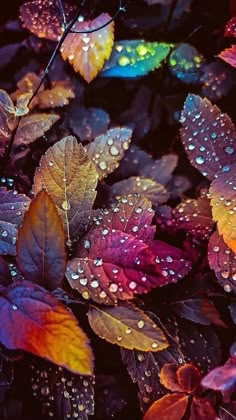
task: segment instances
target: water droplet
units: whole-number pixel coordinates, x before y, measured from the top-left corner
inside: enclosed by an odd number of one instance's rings
[[[118,285],[115,283],[111,283],[109,287],[109,291],[113,293],[115,293],[118,289]]]
[[[118,156],[119,154],[119,149],[114,145],[110,147],[110,154],[113,156]]]
[[[83,277],[85,278],[81,278],[79,281],[79,283],[83,286],[87,285],[88,280],[86,279],[88,278]]]
[[[73,280],[77,280],[79,277],[79,275],[77,273],[73,272],[72,274],[71,272],[71,277]]]
[[[107,165],[105,161],[100,161],[99,164],[98,163],[100,169],[102,170],[106,170],[107,169]]]
[[[71,206],[70,207],[70,202],[67,200],[66,200],[62,202],[62,209],[66,211],[70,210]]]
[[[99,284],[98,280],[94,279],[91,283],[91,287],[96,288],[100,285]]]
[[[8,232],[5,230],[4,230],[1,235],[3,237],[7,237],[8,236]]]
[[[52,166],[54,165],[53,161],[49,161],[48,165],[49,163],[49,166],[53,167]]]
[[[94,260],[94,265],[97,266],[102,266],[103,265],[103,261],[101,257],[100,259],[99,257]]]
[[[87,300],[91,297],[90,296],[88,292],[86,291],[85,291],[82,293],[82,297]]]
[[[232,286],[231,288],[230,284],[225,284],[224,287],[225,292],[230,293],[232,290]]]
[[[205,161],[203,157],[202,156],[198,156],[196,159],[196,163],[200,165],[204,163]]]
[[[219,252],[220,249],[219,246],[214,246],[213,249],[214,252]]]
[[[132,329],[128,327],[125,329],[125,333],[128,334],[130,334],[132,331]]]
[[[224,149],[225,153],[229,154],[227,155],[232,155],[235,151],[235,149],[231,146],[226,146]]]
[[[109,233],[108,229],[103,229],[102,231],[103,235],[107,235]]]
[[[14,304],[13,303],[12,308],[14,311],[18,310],[18,306]]]
[[[121,336],[117,336],[117,340],[119,343],[122,339],[122,337]]]
[[[152,345],[153,350],[154,349],[158,348],[158,343],[157,342],[153,342]]]
[[[90,240],[86,240],[88,239],[84,240],[84,248],[86,249],[90,249],[91,248],[91,244]]]
[[[142,329],[144,327],[145,323],[143,320],[139,320],[137,324],[138,326],[138,328]]]
[[[136,282],[132,281],[129,283],[129,287],[132,291],[133,290],[135,289],[137,285]]]
[[[44,396],[46,396],[50,394],[50,388],[47,386],[43,386],[41,389],[41,394]]]
[[[138,231],[138,226],[133,226],[132,228],[132,232],[134,232],[134,233]]]
[[[123,67],[124,66],[128,65],[130,62],[129,58],[125,56],[121,56],[118,61],[118,64]]]

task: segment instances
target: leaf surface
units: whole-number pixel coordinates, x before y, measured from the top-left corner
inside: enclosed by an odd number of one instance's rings
[[[236,43],[229,48],[227,48],[221,52],[218,56],[220,58],[233,67],[236,68]]]
[[[44,133],[48,131],[52,126],[54,124],[59,120],[60,116],[56,114],[51,114],[37,113],[35,114],[27,115],[22,118],[19,124],[14,142],[14,146],[26,144],[27,145],[33,142],[40,137],[44,135]]]
[[[168,394],[158,400],[154,402],[145,414],[142,420],[154,420],[158,419],[165,420],[181,420],[186,410],[188,403],[188,396],[180,393],[174,393],[172,394]]]

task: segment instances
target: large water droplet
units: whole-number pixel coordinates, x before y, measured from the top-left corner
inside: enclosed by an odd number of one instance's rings
[[[66,211],[70,210],[70,206],[71,208],[70,203],[68,200],[66,200],[62,202],[62,209]]]
[[[198,156],[196,159],[196,163],[200,165],[204,163],[205,161],[203,157],[202,156]]]

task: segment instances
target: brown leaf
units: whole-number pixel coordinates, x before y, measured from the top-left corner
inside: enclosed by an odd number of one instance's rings
[[[60,116],[56,114],[51,114],[38,113],[34,114],[28,115],[22,118],[19,124],[14,142],[14,146],[23,145],[27,145],[33,142],[40,137],[51,128],[53,124],[59,120]]]

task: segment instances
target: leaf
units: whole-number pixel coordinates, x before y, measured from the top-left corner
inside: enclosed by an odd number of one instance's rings
[[[211,236],[208,245],[208,259],[210,268],[214,271],[219,284],[223,287],[226,292],[236,291],[235,283],[236,277],[236,261],[234,252],[230,250],[226,244],[223,239],[216,230]]]
[[[236,402],[233,401],[228,403],[223,405],[224,406],[219,406],[219,415],[221,420],[235,420],[236,416]]]
[[[225,29],[224,36],[227,37],[236,37],[236,16],[232,17],[227,23]]]
[[[77,240],[84,232],[88,225],[92,208],[96,195],[95,189],[97,184],[97,174],[92,162],[90,160],[81,144],[78,144],[76,138],[69,136],[56,143],[48,149],[45,155],[41,158],[40,167],[36,170],[33,189],[36,194],[44,187],[56,205],[59,215],[61,216],[68,241]]]
[[[218,59],[203,67],[202,72],[201,80],[202,88],[202,95],[213,101],[217,101],[223,96],[227,95],[232,88],[236,84],[235,77],[235,73],[234,69]]]
[[[3,221],[0,221],[0,255],[8,255],[15,256],[16,254],[16,248],[15,243],[16,245],[17,232],[17,228],[11,223]]]
[[[236,237],[234,228],[236,221],[235,205],[236,195],[235,187],[236,175],[236,167],[232,165],[227,173],[223,173],[217,174],[217,178],[212,182],[210,187],[209,194],[211,201],[213,219],[217,224],[219,233],[223,238],[226,243],[230,249],[236,252]]]
[[[79,412],[80,419],[87,420],[87,415],[94,415],[94,380],[93,376],[89,376],[75,375],[67,370],[41,359],[36,359],[30,364],[31,372],[31,380],[33,395],[41,401],[43,405],[43,413],[49,417],[52,417],[52,412],[55,419],[69,418],[73,418],[75,413],[76,415],[78,410]],[[38,387],[34,387],[36,383]]]
[[[170,72],[184,83],[189,84],[198,84],[200,81],[201,72],[201,68],[203,64],[203,56],[198,52],[196,48],[186,43],[181,43],[178,47],[174,49],[169,58],[169,66]]]
[[[235,390],[236,382],[236,366],[235,359],[231,358],[222,366],[217,367],[211,371],[202,379],[201,383],[203,387],[211,389],[218,391],[225,392],[230,390],[231,391]]]
[[[10,349],[20,349],[34,354],[40,357],[45,358],[75,373],[90,375],[92,372],[93,359],[86,335],[78,325],[76,318],[46,290],[39,286],[27,281],[20,281],[13,284],[0,298],[0,318],[2,323],[0,336],[0,340],[4,346]]]
[[[44,133],[48,131],[52,126],[54,124],[59,120],[60,116],[56,114],[50,114],[39,113],[35,114],[28,115],[23,117],[20,122],[17,131],[14,143],[15,146],[26,144],[27,145],[31,143],[40,137],[44,135]]]
[[[229,48],[227,48],[219,54],[218,55],[219,59],[220,58],[230,65],[235,68],[236,66],[236,43]]]
[[[177,364],[164,364],[160,372],[160,381],[163,386],[167,389],[172,391],[173,392],[182,392],[184,391],[182,387],[178,382],[177,373],[178,368],[179,370],[179,365]]]
[[[73,67],[75,71],[80,73],[80,74],[88,83],[92,81],[102,69],[105,61],[109,58],[112,50],[114,39],[114,22],[107,24],[106,23],[110,21],[110,17],[107,13],[103,13],[91,21],[82,21],[84,22],[77,21],[73,27],[72,30],[83,32],[81,33],[69,33],[64,41],[60,51],[64,60],[68,60]],[[105,25],[102,29],[97,29],[98,27]],[[94,31],[91,33],[85,32],[87,31]]]
[[[102,210],[99,211],[98,215],[93,217],[93,221],[95,222],[95,228],[101,224],[103,228],[111,230],[114,229],[133,235],[136,239],[140,239],[147,243],[149,243],[153,238],[156,230],[155,226],[151,226],[152,221],[154,214],[154,212],[151,206],[151,202],[146,198],[138,195],[130,195],[126,197],[124,196],[119,198],[112,204],[111,208]]]
[[[209,299],[205,297],[206,298],[195,298],[178,301],[170,304],[175,313],[180,316],[193,322],[199,323],[205,325],[215,324],[222,327],[226,327],[225,323],[221,319],[220,314],[214,305]]]
[[[123,40],[115,42],[110,58],[104,67],[101,76],[106,77],[113,77],[134,78],[142,76],[147,74],[151,71],[159,68],[170,52],[173,44],[153,42],[147,42],[141,39],[142,40]]]
[[[39,92],[38,97],[38,107],[42,109],[47,108],[61,107],[66,105],[69,103],[69,99],[75,98],[75,94],[73,89],[69,81],[65,80],[66,81],[60,81],[52,82],[52,87],[51,89],[47,89],[41,92]]]
[[[178,382],[184,391],[189,394],[194,394],[197,388],[200,384],[201,379],[201,375],[197,367],[195,366],[191,363],[178,367],[180,368],[177,371],[177,376]]]
[[[218,420],[218,416],[213,407],[210,401],[206,400],[207,399],[193,397],[192,403],[191,406],[190,420],[210,420],[208,419],[214,420]]]
[[[125,152],[129,147],[131,141],[132,131],[128,128],[122,128],[116,127],[108,130],[106,134],[103,134],[95,138],[95,140],[85,147],[88,155],[93,162],[99,175],[99,179],[106,177],[109,173],[113,172],[119,165],[119,161],[123,158]]]
[[[11,223],[19,227],[21,225],[24,213],[28,208],[30,200],[26,195],[22,194],[17,194],[15,190],[8,190],[2,186],[0,189],[0,220],[2,221]]]
[[[158,419],[165,420],[181,420],[187,408],[188,402],[188,396],[178,393],[171,394],[167,394],[159,400],[155,401],[145,414],[142,420],[154,420]]]
[[[174,223],[178,229],[184,229],[187,235],[191,234],[190,235],[201,240],[205,240],[209,239],[214,223],[212,219],[212,215],[210,203],[209,199],[205,197],[200,197],[196,200],[187,198],[180,203],[173,211],[172,213],[174,217]]]
[[[120,346],[131,350],[136,349],[142,351],[159,351],[167,347],[168,347],[168,342],[162,330],[141,310],[130,303],[120,303],[119,306],[108,308],[100,308],[91,306],[88,313],[88,319],[91,327],[98,336],[113,344],[117,344]]]
[[[163,155],[160,159],[156,160],[153,160],[149,163],[145,165],[144,162],[142,164],[140,168],[139,175],[149,178],[153,179],[155,181],[160,184],[165,185],[170,181],[172,177],[172,173],[176,167],[178,162],[178,156],[173,154]]]
[[[63,28],[59,6],[58,2],[52,2],[49,0],[44,0],[43,4],[40,0],[32,0],[24,3],[20,8],[20,18],[22,22],[24,27],[25,27],[40,38],[45,38],[54,41],[58,41],[63,33]],[[66,15],[69,21],[70,20],[73,9],[66,3],[62,5],[64,6]]]
[[[31,202],[28,212],[25,214],[22,225],[18,232],[17,249],[17,261],[20,268],[26,279],[38,284],[50,290],[53,290],[60,286],[64,276],[66,264],[65,237],[61,219],[53,202],[50,197],[45,191],[40,191]]]
[[[11,274],[9,266],[7,262],[1,257],[0,258],[0,285],[3,286],[7,287],[11,282]]]
[[[69,125],[72,130],[74,135],[80,138],[81,142],[87,141],[91,141],[100,135],[104,134],[108,131],[108,127],[110,122],[110,118],[108,113],[104,110],[99,108],[86,108],[80,105],[76,104],[75,106],[71,105],[68,111],[69,115]]]
[[[120,181],[112,185],[110,189],[112,195],[116,197],[132,194],[137,194],[142,195],[151,201],[153,205],[157,205],[165,202],[169,199],[170,194],[165,187],[161,184],[157,183],[153,180],[149,178],[141,177],[130,177],[130,178]]]
[[[219,170],[226,172],[228,171],[228,165],[235,162],[235,150],[236,134],[234,126],[227,114],[223,114],[216,105],[212,105],[210,101],[205,98],[203,99],[196,95],[188,94],[181,116],[182,129],[180,131],[182,141],[191,164],[212,181]]]
[[[15,115],[15,110],[14,105],[9,95],[5,91],[0,89],[0,154],[3,155],[4,151],[6,148],[10,139],[11,133],[14,129],[15,128],[17,123],[17,119]]]

